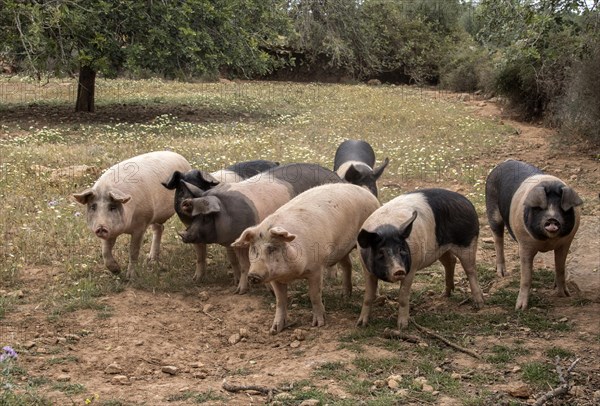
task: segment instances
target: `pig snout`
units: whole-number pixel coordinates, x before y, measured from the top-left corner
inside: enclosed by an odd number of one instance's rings
[[[193,211],[193,207],[192,200],[190,199],[186,199],[182,201],[181,206],[181,211],[186,214],[190,216],[191,216]]]
[[[406,270],[402,268],[393,268],[390,272],[390,277],[391,281],[398,281],[403,280],[406,276]]]
[[[549,233],[555,233],[559,231],[561,226],[559,221],[553,218],[546,220],[544,224],[544,229]]]
[[[254,273],[249,273],[248,276],[249,281],[253,284],[259,284],[263,282],[264,276]]]
[[[100,225],[94,229],[94,232],[96,236],[102,239],[107,239],[109,236],[109,232],[108,228],[103,225]]]
[[[179,232],[178,233],[184,243],[193,243],[194,241],[194,240],[191,233],[186,230],[187,231]]]

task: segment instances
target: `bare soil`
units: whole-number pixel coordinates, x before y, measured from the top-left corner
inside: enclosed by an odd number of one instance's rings
[[[310,328],[310,308],[302,302],[293,305],[289,311],[296,325],[275,336],[267,334],[274,313],[273,300],[260,287],[243,296],[232,295],[232,286],[198,284],[185,294],[146,291],[128,287],[122,292],[102,297],[100,302],[112,308],[110,317],[98,318],[98,310],[80,310],[62,315],[58,320],[49,320],[47,311],[39,305],[47,287],[60,272],[57,267],[29,268],[21,273],[24,296],[2,321],[0,331],[4,341],[19,343],[22,350],[19,362],[28,373],[28,378],[43,376],[55,381],[59,378],[84,385],[86,394],[69,395],[45,386],[45,395],[58,404],[80,404],[97,393],[98,400],[119,399],[125,404],[170,405],[189,404],[190,400],[167,400],[187,391],[205,393],[211,390],[221,398],[206,403],[241,405],[266,403],[267,397],[255,392],[230,393],[223,389],[223,382],[274,387],[309,378],[322,389],[340,398],[352,398],[336,381],[315,379],[313,373],[318,366],[337,361],[350,364],[358,355],[379,358],[389,355],[389,351],[370,345],[363,355],[340,347],[339,338],[355,328],[356,314],[349,311],[328,312],[326,327]],[[511,157],[527,161],[563,178],[573,185],[586,201],[585,215],[598,216],[599,210],[600,175],[598,161],[589,150],[560,140],[553,131],[535,124],[515,121],[506,115],[500,104],[481,100],[466,100],[473,114],[491,116],[518,130],[503,146],[480,157],[481,162],[495,163]],[[496,344],[519,337],[530,352],[516,363],[542,357],[546,348],[557,347],[568,349],[582,359],[576,370],[580,391],[569,395],[565,404],[595,404],[594,391],[600,390],[600,351],[598,339],[600,332],[600,303],[590,303],[574,308],[572,298],[557,298],[549,285],[537,289],[532,295],[544,295],[552,304],[554,321],[565,317],[573,327],[572,331],[536,334],[521,328],[500,332],[495,336],[473,336],[471,349],[483,354]],[[496,367],[458,352],[451,352],[447,362],[460,373],[487,371]],[[434,296],[427,304],[411,311],[425,311],[429,308],[447,308],[452,311],[470,313],[471,309]],[[478,260],[492,267],[494,254],[493,246],[482,241],[491,236],[488,227],[483,227]],[[512,271],[517,267],[516,244],[508,243],[507,260]],[[501,392],[506,389],[499,384],[468,384],[475,395],[478,387]],[[107,366],[118,363],[118,374],[127,377],[115,383],[115,374],[106,373]],[[435,404],[460,404],[459,400],[443,395]],[[512,363],[505,374],[507,383],[519,382],[517,375],[511,376]],[[360,303],[364,288],[357,286],[352,300]],[[296,329],[304,329],[305,339],[294,344],[297,334]],[[241,329],[242,337],[235,345],[228,340]],[[496,280],[487,289],[496,289],[507,281]],[[174,375],[162,371],[163,366],[177,367]],[[599,249],[597,239],[589,242],[589,249]],[[494,313],[499,308],[490,306],[481,311]],[[406,400],[406,404],[418,404],[417,400]],[[537,267],[546,265],[538,260]],[[419,334],[412,328],[410,334]],[[410,351],[412,343],[405,346]]]

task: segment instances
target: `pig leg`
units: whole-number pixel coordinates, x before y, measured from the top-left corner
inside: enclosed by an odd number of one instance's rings
[[[343,296],[350,298],[352,291],[352,265],[351,260],[349,254],[348,254],[339,261],[339,263],[342,269],[343,291]]]
[[[329,280],[333,280],[337,278],[337,266],[335,265],[329,267],[327,267],[326,276],[326,278]]]
[[[498,276],[503,277],[507,274],[506,273],[504,247],[504,229],[505,227],[504,222],[497,207],[492,210],[488,210],[488,218],[494,242],[496,255],[496,270]]]
[[[227,247],[227,251],[233,267],[234,269],[234,279],[238,284],[234,293],[245,294],[248,290],[248,274],[250,266],[248,249],[247,247],[237,248]]]
[[[525,310],[528,305],[528,301],[529,291],[531,286],[533,262],[534,258],[537,253],[536,251],[521,244],[519,244],[519,251],[521,271],[519,295],[518,296],[515,308],[517,310]]]
[[[145,230],[137,231],[133,233],[132,232],[129,250],[129,262],[126,277],[128,280],[135,278],[136,269],[138,262],[139,254]]]
[[[287,325],[287,284],[275,281],[271,281],[271,285],[276,297],[276,311],[274,320],[270,330],[270,334],[274,335],[282,331]]]
[[[401,282],[399,293],[399,311],[397,323],[398,329],[408,328],[409,316],[409,311],[410,307],[409,304],[410,294],[411,288],[415,273],[414,271],[411,272],[409,271],[405,278]]]
[[[377,290],[378,281],[377,277],[370,272],[366,270],[363,265],[363,273],[365,281],[365,294],[361,311],[359,318],[356,324],[359,327],[366,327],[369,321],[371,310],[372,304],[375,299]],[[361,260],[362,263],[362,257]]]
[[[151,225],[153,234],[150,253],[149,252],[148,259],[150,261],[157,261],[159,258],[160,245],[164,229],[164,225],[156,223]]]
[[[467,276],[469,283],[473,300],[474,307],[480,309],[484,303],[483,294],[478,282],[477,276],[476,263],[477,241],[476,238],[469,248],[455,252],[456,256],[458,257],[463,268]]]
[[[196,252],[196,256],[195,273],[192,280],[196,281],[200,280],[202,277],[206,268],[206,264],[207,248],[206,244],[200,243],[197,244],[193,244]]]
[[[565,265],[567,256],[569,249],[570,244],[566,244],[559,247],[554,250],[555,264],[555,284],[557,289],[557,293],[559,297],[570,296],[570,293],[567,288],[565,282]]]
[[[116,237],[106,240],[102,240],[102,255],[104,263],[107,268],[111,273],[115,274],[119,274],[121,270],[119,265],[114,258],[112,251],[116,241]]]
[[[312,326],[320,327],[325,324],[324,316],[325,312],[324,306],[322,300],[322,282],[323,272],[321,268],[318,271],[310,273],[308,278],[309,292],[309,296],[311,301],[313,314]]]
[[[449,297],[454,289],[455,288],[454,283],[454,274],[456,262],[456,257],[450,251],[446,251],[439,259],[444,267],[445,271],[445,287],[444,296]]]

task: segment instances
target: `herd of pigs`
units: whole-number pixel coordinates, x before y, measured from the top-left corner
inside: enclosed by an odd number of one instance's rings
[[[417,190],[401,195],[382,205],[378,201],[376,183],[390,160],[375,168],[375,153],[367,141],[346,140],[336,150],[333,171],[315,164],[303,163],[281,164],[263,160],[240,162],[226,169],[211,173],[193,169],[184,157],[171,151],[150,152],[121,162],[108,169],[90,188],[73,196],[78,202],[87,206],[87,225],[101,239],[104,264],[112,273],[120,273],[120,267],[112,253],[117,236],[130,233],[129,261],[126,278],[134,278],[144,233],[150,225],[154,234],[148,259],[157,261],[164,224],[175,212],[187,229],[179,234],[184,243],[193,244],[197,255],[194,280],[202,278],[206,265],[206,244],[225,245],[234,273],[236,293],[243,294],[249,289],[249,280],[254,284],[269,284],[276,297],[276,312],[270,332],[275,335],[287,326],[287,285],[295,279],[307,279],[313,313],[312,326],[322,326],[325,322],[322,292],[323,275],[339,263],[342,273],[343,292],[348,296],[352,289],[350,252],[357,247],[365,279],[365,295],[357,326],[367,325],[379,281],[400,282],[398,328],[406,328],[409,318],[409,295],[415,273],[439,260],[445,269],[445,296],[454,289],[454,270],[458,258],[467,275],[475,308],[484,304],[476,273],[476,258],[479,221],[473,204],[459,193],[439,188]],[[497,274],[504,277],[506,270],[503,248],[504,228],[518,242],[521,270],[520,289],[515,309],[527,309],[534,257],[538,252],[555,251],[555,284],[560,296],[569,295],[565,282],[565,262],[570,245],[579,226],[581,200],[575,191],[558,178],[544,174],[535,166],[509,159],[495,167],[488,176],[486,184],[486,212],[495,243]]]

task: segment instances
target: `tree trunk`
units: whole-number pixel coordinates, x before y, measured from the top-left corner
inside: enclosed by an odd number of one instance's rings
[[[94,112],[94,103],[95,87],[96,71],[88,66],[81,66],[80,68],[77,91],[76,112]]]

